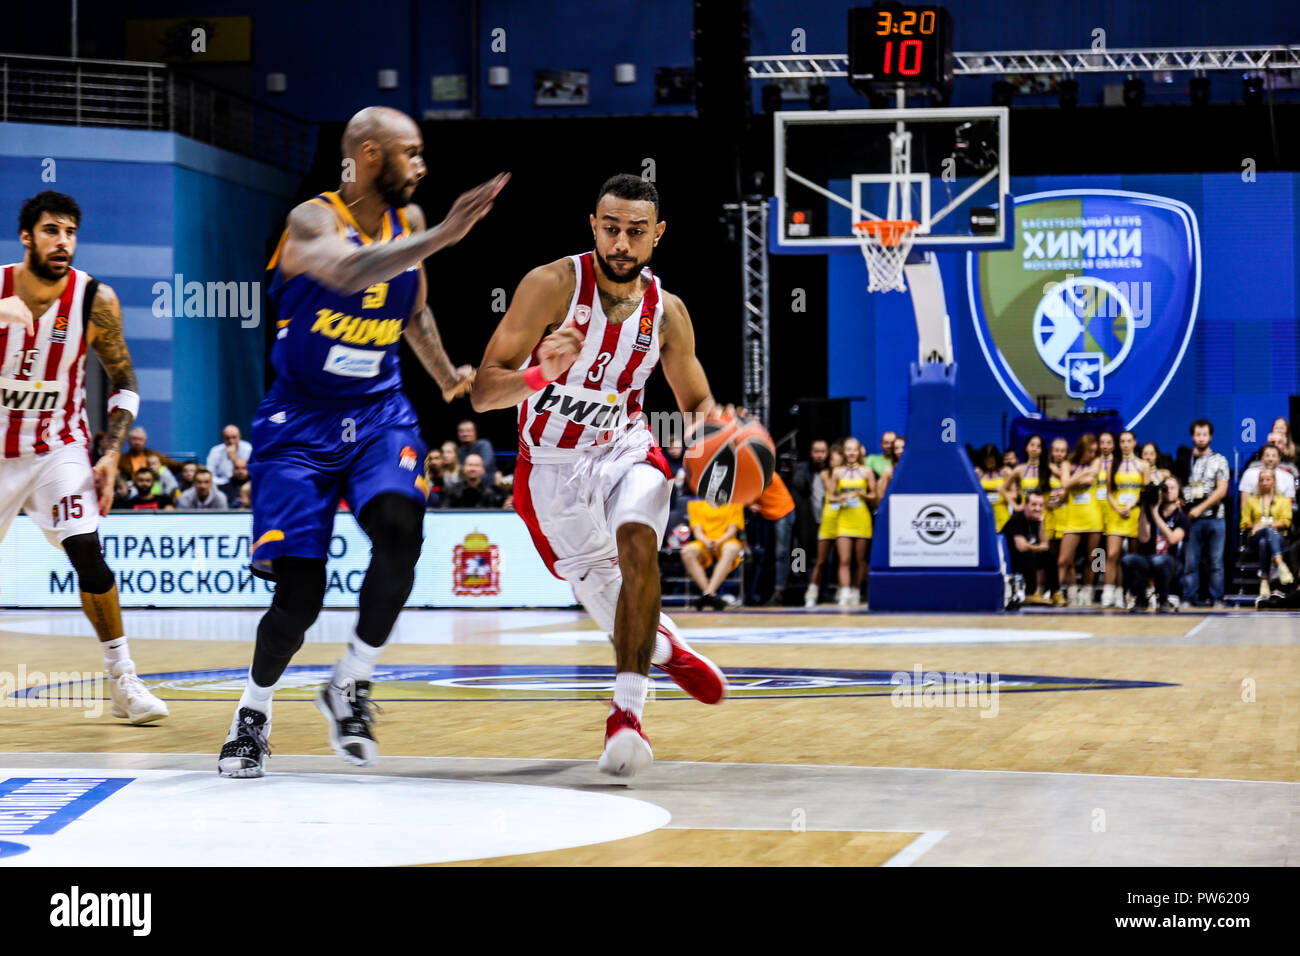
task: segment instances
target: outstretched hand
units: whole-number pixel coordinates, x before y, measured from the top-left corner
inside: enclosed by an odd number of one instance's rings
[[[491,210],[494,200],[510,178],[510,173],[502,173],[484,183],[460,195],[453,204],[446,217],[436,228],[446,235],[449,245],[458,242],[469,232],[471,228]]]
[[[93,468],[93,473],[100,516],[109,514],[113,503],[119,456],[116,452],[108,452],[102,456]]]
[[[470,392],[475,381],[476,371],[472,366],[462,365],[456,369],[456,381],[450,387],[442,389],[442,396],[445,402],[449,403],[457,398]]]
[[[23,325],[27,334],[32,334],[34,329],[32,313],[24,301],[18,295],[13,295],[0,300],[0,325],[12,324]]]
[[[554,381],[561,377],[570,367],[581,353],[585,336],[576,328],[567,323],[543,339],[539,347],[538,356],[543,375],[547,380]]]

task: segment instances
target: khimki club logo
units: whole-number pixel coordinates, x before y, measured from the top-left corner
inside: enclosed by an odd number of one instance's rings
[[[1039,396],[1101,401],[1119,411],[1127,427],[1133,427],[1154,405],[1176,373],[1190,341],[1199,302],[1201,259],[1198,222],[1188,205],[1166,197],[1116,190],[1080,189],[1043,192],[1015,197],[1015,248],[967,254],[967,282],[971,315],[981,349],[1003,391],[1023,415],[1036,413]]]

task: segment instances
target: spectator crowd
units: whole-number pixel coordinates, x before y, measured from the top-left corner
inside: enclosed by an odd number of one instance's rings
[[[1279,416],[1235,477],[1225,454],[1215,449],[1213,423],[1199,418],[1189,428],[1190,443],[1171,457],[1130,431],[1079,435],[1072,444],[1061,436],[1031,435],[1019,449],[987,445],[970,451],[972,471],[993,512],[995,526],[1005,541],[1013,604],[1169,610],[1191,605],[1224,607],[1229,573],[1253,578],[1261,602],[1293,586],[1297,545],[1293,513],[1300,470],[1288,420]],[[698,588],[694,606],[724,610],[746,599],[776,605],[799,603],[798,584],[809,609],[831,596],[840,607],[867,606],[874,520],[907,445],[903,434],[886,429],[871,453],[854,437],[811,440],[806,460],[782,459],[769,489],[749,507],[712,508],[689,494],[679,446],[663,449],[675,477],[664,551],[679,553],[684,574]],[[255,450],[232,423],[202,461],[177,461],[150,447],[144,427],[133,428],[120,460],[112,508],[129,511],[221,511],[250,509],[252,489],[248,463]],[[456,437],[428,451],[424,465],[428,509],[514,510],[513,475],[502,468],[494,448],[468,419],[458,424]],[[762,594],[755,578],[747,596],[727,593],[727,582],[760,553]]]

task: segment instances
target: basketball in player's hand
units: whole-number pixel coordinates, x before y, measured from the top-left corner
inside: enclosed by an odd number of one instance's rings
[[[683,462],[691,489],[698,496],[714,507],[730,504],[747,505],[758,499],[770,484],[775,466],[775,449],[771,437],[761,423],[754,419],[738,420],[734,417],[716,411],[707,415],[688,437],[688,443]]]

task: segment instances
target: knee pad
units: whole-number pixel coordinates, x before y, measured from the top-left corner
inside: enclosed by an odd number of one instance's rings
[[[591,615],[598,625],[607,635],[613,633],[617,604],[622,585],[622,575],[616,563],[595,565],[586,571],[585,576],[579,577],[575,575],[570,581],[576,597]]]
[[[116,582],[103,556],[100,542],[97,532],[91,532],[86,534],[71,536],[63,540],[63,547],[78,577],[80,590],[90,594],[104,594],[111,590]]]
[[[326,560],[294,557],[275,558],[272,565],[276,576],[276,587],[272,603],[272,611],[278,612],[282,626],[279,630],[297,634],[296,645],[290,650],[294,651],[302,644],[301,636],[315,621],[323,604],[327,583]]]
[[[371,541],[374,557],[398,565],[408,561],[412,571],[418,559],[423,539],[423,521],[424,509],[415,500],[399,494],[384,493],[367,503],[358,516],[358,522]]]

